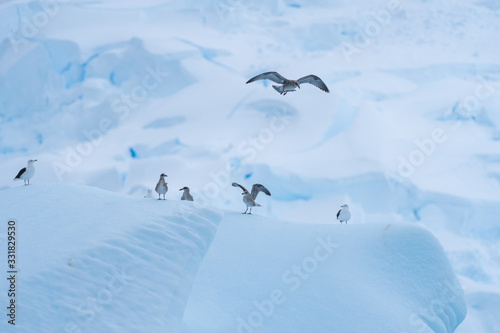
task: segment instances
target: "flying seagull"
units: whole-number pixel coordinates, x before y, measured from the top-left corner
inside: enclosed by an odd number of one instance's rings
[[[291,80],[287,79],[278,73],[276,72],[268,72],[257,75],[246,82],[247,84],[258,80],[263,80],[268,79],[274,82],[281,84],[281,86],[277,85],[273,85],[273,88],[282,95],[286,95],[287,92],[294,91],[296,87],[300,89],[300,84],[309,83],[326,92],[329,93],[329,90],[325,84],[318,76],[314,75],[308,75],[301,78],[297,80]]]
[[[24,181],[24,185],[29,185],[29,180],[34,176],[35,170],[33,163],[37,161],[36,159],[32,160],[30,159],[27,163],[27,167],[21,169],[13,180],[18,181],[16,180],[23,179]]]
[[[267,188],[260,184],[255,184],[252,186],[252,190],[250,194],[242,185],[234,182],[233,181],[232,186],[236,187],[240,187],[243,191],[242,196],[243,194],[243,202],[246,204],[247,208],[243,214],[246,214],[249,208],[250,208],[250,212],[247,214],[251,214],[252,207],[258,206],[262,206],[261,205],[255,202],[255,200],[259,192],[263,191],[266,195],[271,196],[271,194]]]
[[[165,200],[165,195],[168,190],[168,187],[164,177],[167,177],[167,175],[163,173],[160,176],[160,178],[155,188],[155,190],[159,195],[159,199],[157,200],[161,200],[161,194],[163,194],[163,200]]]
[[[182,200],[193,201],[193,197],[190,193],[190,191],[189,187],[184,187],[179,190],[180,191],[184,191],[182,196],[181,199]]]
[[[343,204],[345,205],[342,205],[340,210],[339,210],[337,214],[337,219],[341,222],[339,223],[346,222],[347,225],[347,223],[350,218],[351,218],[351,214],[349,210],[349,206],[347,204]]]

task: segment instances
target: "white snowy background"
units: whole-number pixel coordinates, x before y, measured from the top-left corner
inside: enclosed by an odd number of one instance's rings
[[[327,234],[341,204],[350,204],[353,219],[336,231],[362,247],[348,252],[357,258],[356,265],[372,264],[368,253],[378,253],[378,245],[363,247],[389,223],[398,225],[398,252],[415,236],[430,255],[421,261],[429,265],[418,277],[432,274],[445,285],[454,281],[441,259],[440,247],[428,244],[433,237],[414,226],[426,228],[440,243],[465,293],[467,316],[456,332],[500,332],[500,71],[500,2],[494,0],[428,1],[183,0],[105,1],[70,0],[66,1],[4,1],[0,3],[0,194],[1,223],[0,240],[5,245],[6,218],[18,218],[21,225],[20,251],[36,250],[37,235],[43,238],[60,230],[52,211],[68,205],[59,216],[77,225],[93,218],[109,218],[96,202],[125,201],[114,208],[124,211],[105,226],[93,221],[90,228],[113,230],[135,213],[145,217],[133,236],[113,235],[91,246],[83,241],[93,239],[90,231],[81,232],[68,227],[64,253],[30,260],[31,253],[23,254],[26,266],[33,264],[30,283],[48,291],[62,287],[40,276],[39,260],[69,266],[70,251],[80,251],[89,273],[123,269],[124,265],[92,267],[100,248],[120,240],[162,240],[161,236],[140,238],[140,230],[164,230],[158,220],[181,221],[174,211],[180,207],[169,202],[170,211],[146,216],[158,201],[143,203],[147,188],[154,188],[161,172],[168,174],[168,201],[180,199],[180,188],[187,185],[203,208],[188,216],[190,237],[205,241],[189,247],[199,268],[175,271],[194,282],[173,307],[181,314],[152,322],[150,332],[169,324],[187,333],[214,331],[226,332],[222,322],[236,328],[235,318],[251,313],[252,301],[264,299],[279,284],[264,276],[240,282],[258,267],[266,267],[281,275],[294,261],[281,252],[298,245],[300,261],[314,249],[315,244],[302,245],[299,235]],[[320,76],[331,90],[329,95],[306,83],[299,90],[280,97],[267,82],[244,83],[252,76],[273,69],[292,80],[311,73]],[[396,286],[395,299],[387,299],[396,326],[404,330],[412,311],[409,303],[424,308],[432,297],[403,298],[411,290],[439,290],[408,282]],[[329,293],[345,302],[353,292],[363,305],[355,317],[361,331],[375,321],[367,301],[391,296],[391,292],[356,290],[354,280],[343,290]],[[234,180],[250,188],[252,183],[264,183],[273,196],[258,196],[260,206],[248,220],[234,214],[244,211],[239,190],[229,186]],[[304,318],[296,328],[328,315],[306,313],[325,305],[317,290],[300,289],[303,298],[284,313]],[[30,158],[38,159],[33,185],[28,188],[11,180]],[[291,332],[278,312],[258,328],[265,332]],[[197,230],[197,215],[220,225],[219,230]],[[72,320],[72,312],[59,305],[51,310],[64,313],[62,328]],[[451,320],[442,327],[429,327],[436,332],[451,332],[458,323]],[[23,226],[22,218],[47,224],[49,229]],[[101,318],[90,323],[102,329],[118,329]],[[65,296],[76,309],[85,294]],[[38,319],[19,318],[30,333]],[[120,258],[141,258],[138,245]],[[50,207],[43,217],[20,211]],[[458,300],[450,306],[460,320],[464,313]],[[379,283],[386,274],[371,266],[363,273],[375,273]],[[314,285],[324,286],[327,272],[320,272]],[[106,194],[75,185],[86,185],[113,192]],[[342,329],[357,331],[339,318],[328,318],[338,320]],[[165,230],[170,246],[180,239]],[[340,237],[339,250],[354,245]],[[111,316],[134,312],[119,307]],[[156,302],[152,289],[143,302]],[[145,327],[129,328],[130,332],[147,332]],[[246,253],[246,244],[262,248]],[[286,239],[287,226],[298,225]],[[379,302],[374,313],[385,317]],[[100,290],[83,286],[91,296]],[[124,296],[119,305],[135,303]],[[240,223],[242,227],[231,231],[231,223]],[[202,258],[213,238],[214,242],[202,263]],[[337,267],[353,268],[340,260]],[[223,269],[225,278],[212,276]],[[393,274],[409,274],[394,267]],[[43,200],[37,205],[22,200]],[[78,207],[78,194],[86,205]],[[232,276],[230,267],[241,273]],[[248,266],[236,264],[248,259]],[[125,295],[134,298],[140,291]]]

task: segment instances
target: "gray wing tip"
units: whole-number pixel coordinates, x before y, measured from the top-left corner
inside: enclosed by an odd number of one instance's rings
[[[234,187],[240,187],[238,186],[240,185],[235,182],[234,181],[231,185]]]
[[[271,193],[270,192],[264,185],[260,184],[256,184],[253,186],[256,186],[258,190],[263,192],[264,193],[269,196],[271,196]]]
[[[306,79],[311,78],[316,82],[311,82],[303,81],[309,83],[315,86],[321,90],[327,93],[331,93],[330,92],[328,88],[321,78],[320,79],[317,75],[311,74],[309,74],[299,79],[299,83],[302,79]]]
[[[274,71],[269,71],[257,75],[253,77],[246,82],[246,84],[259,80],[263,80],[268,79],[275,82],[282,84],[284,82],[279,82],[285,80],[283,76],[281,76],[278,72]],[[276,78],[269,77],[265,77],[269,75],[274,75],[275,77]]]

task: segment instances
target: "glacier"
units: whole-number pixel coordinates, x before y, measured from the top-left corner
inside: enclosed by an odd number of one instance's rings
[[[15,221],[18,306],[15,331],[24,332],[142,332],[146,331],[199,332],[213,331],[236,332],[329,332],[333,329],[341,331],[408,332],[452,332],[466,315],[463,291],[439,242],[428,230],[407,223],[335,225],[314,222],[298,223],[213,209],[196,202],[136,198],[81,185],[63,184],[40,184],[0,191],[0,201],[5,205],[0,214],[2,221]],[[1,322],[2,331],[14,331],[6,321]],[[0,287],[6,291],[8,280],[3,279]],[[7,237],[2,234],[1,242],[5,244]]]
[[[493,1],[426,1],[408,2],[395,0],[345,1],[260,0],[249,3],[238,0],[55,1],[7,1],[0,4],[0,174],[0,192],[23,191],[11,180],[29,158],[39,159],[33,185],[56,184],[84,184],[141,200],[163,171],[169,175],[169,201],[181,198],[177,190],[187,185],[206,207],[228,211],[244,210],[240,194],[229,185],[235,180],[245,186],[263,182],[274,196],[259,198],[260,208],[253,213],[270,219],[295,223],[335,223],[335,214],[341,204],[348,203],[353,213],[352,225],[408,224],[427,229],[439,240],[464,292],[468,314],[455,332],[494,333],[500,330],[499,307],[500,288],[499,204],[500,198],[500,119],[496,111],[500,104],[500,64],[498,57],[499,6]],[[298,91],[280,97],[266,82],[245,85],[246,80],[254,74],[274,69],[291,78],[314,73],[323,79],[332,92],[326,95],[307,85]],[[0,201],[0,212],[9,206]]]
[[[2,332],[18,331],[23,332],[141,332],[146,328],[152,331],[179,331],[185,305],[198,268],[217,230],[217,225],[223,217],[222,211],[200,207],[183,202],[160,202],[156,200],[135,198],[81,185],[55,184],[43,184],[1,191],[0,198],[2,205],[0,217],[3,221],[15,221],[16,227],[18,308],[16,325],[12,326],[5,320],[1,321]],[[0,286],[2,290],[7,290],[7,279],[2,279]],[[6,246],[7,237],[2,233],[1,243]],[[2,267],[6,273],[7,268],[4,260]]]

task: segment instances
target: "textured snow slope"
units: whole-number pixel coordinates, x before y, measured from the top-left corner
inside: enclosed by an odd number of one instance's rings
[[[17,323],[15,328],[7,324],[3,308],[0,331],[9,332],[177,332],[195,275],[216,231],[216,227],[222,216],[216,211],[195,206],[191,203],[138,199],[84,186],[44,184],[35,185],[0,191],[1,218],[0,242],[3,252],[6,247],[7,220],[15,218],[17,226],[17,284],[18,294]],[[7,281],[3,277],[0,284],[2,305],[7,304]],[[2,272],[6,272],[6,260],[2,260],[0,265]]]
[[[214,207],[231,210],[241,206],[241,197],[230,185],[233,180],[248,186],[259,181],[271,189],[272,197],[258,198],[264,206],[255,213],[296,222],[318,221],[330,224],[340,204],[349,203],[353,213],[352,224],[411,222],[428,228],[439,239],[466,293],[469,309],[467,318],[457,331],[464,333],[498,333],[500,327],[500,253],[500,61],[498,55],[499,1],[469,0],[419,1],[377,0],[326,1],[322,0],[143,0],[74,0],[51,2],[56,7],[48,8],[46,1],[2,1],[0,9],[0,190],[19,186],[11,180],[30,157],[39,159],[34,184],[57,182],[85,184],[142,198],[163,171],[169,175],[172,188],[191,187],[195,198],[210,197]],[[300,91],[280,96],[265,82],[244,84],[251,76],[271,69],[293,79],[311,73],[319,75],[332,91],[328,95],[307,84]],[[168,192],[168,199],[179,199],[179,193]],[[346,52],[346,44],[356,48],[354,53]]]
[[[382,333],[421,332],[453,332],[466,316],[466,308],[461,288],[439,242],[426,229],[408,224],[321,224],[284,222],[256,216],[247,216],[236,213],[227,213],[219,226],[217,235],[200,268],[185,314],[182,333],[218,332],[297,332],[378,332]]]

